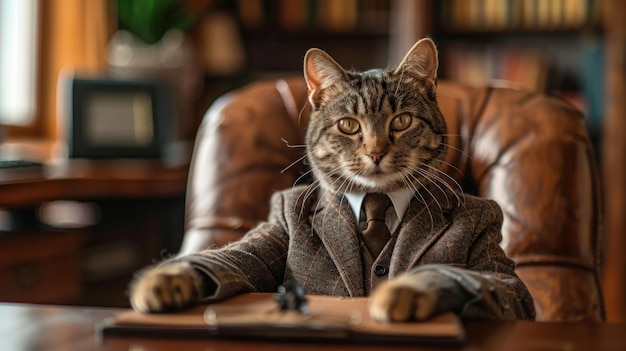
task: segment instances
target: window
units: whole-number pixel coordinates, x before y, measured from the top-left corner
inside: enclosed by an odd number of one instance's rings
[[[38,9],[38,0],[0,0],[0,124],[11,125],[28,125],[34,117],[36,112],[37,72],[37,44],[38,23],[37,19]]]

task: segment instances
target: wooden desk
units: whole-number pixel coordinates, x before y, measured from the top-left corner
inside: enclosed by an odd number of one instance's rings
[[[62,162],[47,164],[41,169],[0,170],[0,210],[8,211],[18,224],[8,232],[0,232],[0,302],[64,303],[109,306],[127,306],[127,298],[124,293],[134,271],[162,258],[163,254],[177,252],[184,229],[184,200],[188,165],[169,167],[157,160],[66,160]],[[97,223],[84,228],[63,230],[47,227],[38,222],[39,205],[56,200],[68,200],[91,203],[97,213]]]
[[[68,200],[80,200],[98,198],[110,198],[155,197],[179,195],[185,191],[187,175],[187,166],[167,167],[157,160],[67,160],[62,162],[46,165],[40,169],[0,170],[0,207],[7,207],[11,208],[36,205],[44,201],[49,201],[61,199]]]
[[[558,350],[626,350],[626,324],[557,323],[521,322],[512,323],[470,322],[465,325],[468,338],[464,344],[458,347],[446,347],[434,345],[406,345],[338,344],[328,343],[320,344],[267,341],[220,339],[187,340],[183,339],[110,337],[101,338],[96,329],[96,324],[104,319],[120,311],[119,309],[87,308],[18,304],[0,304],[0,339],[3,350],[44,350],[48,351],[121,350],[247,350],[302,350],[380,350],[505,350],[509,351]]]

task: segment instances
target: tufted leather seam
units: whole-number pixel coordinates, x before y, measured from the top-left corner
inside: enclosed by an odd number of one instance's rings
[[[469,132],[468,136],[469,140],[467,144],[467,152],[470,154],[469,159],[468,171],[471,173],[472,165],[474,158],[474,153],[469,151],[473,150],[473,145],[476,128],[480,124],[488,105],[488,102],[491,100],[493,89],[492,87],[487,87],[485,91],[485,98],[481,101],[477,102],[478,109],[473,117],[472,115],[469,119],[468,128]],[[473,178],[478,190],[481,187],[477,186],[482,183],[484,177],[488,172],[494,164],[492,164],[486,168],[484,173],[476,177]],[[484,196],[484,194],[480,194],[478,195]]]
[[[485,168],[483,172],[475,177],[476,184],[480,184],[484,182],[484,177],[488,174],[490,174],[493,167],[500,164],[503,157],[508,154],[510,150],[518,148],[524,144],[531,144],[535,141],[527,139],[531,136],[529,135],[525,135],[501,148],[496,158]],[[476,128],[481,122],[480,120],[484,117],[484,112],[489,101],[492,97],[493,87],[488,87],[488,93],[483,105],[481,106],[480,111],[473,126],[472,137]],[[528,93],[514,103],[515,105],[522,106],[532,102],[533,99],[540,97],[538,94],[532,93]],[[498,122],[494,119],[493,124]],[[483,196],[486,194],[481,194],[479,195]]]
[[[283,79],[278,79],[275,84],[276,89],[281,97],[282,100],[288,114],[291,119],[294,120],[298,117],[298,110],[296,104],[295,99],[291,90],[287,82]]]
[[[460,138],[461,139],[460,146],[460,159],[457,165],[459,166],[463,165],[463,168],[458,170],[461,174],[461,181],[464,182],[468,179],[472,179],[473,178],[467,175],[471,173],[472,154],[470,153],[470,149],[474,134],[475,127],[486,108],[487,104],[491,95],[491,87],[486,88],[483,100],[476,103],[479,107],[477,113],[473,116],[471,111],[473,106],[467,103],[468,98],[464,98],[466,94],[459,93],[455,90],[451,91],[450,90],[442,94],[458,101],[458,115]]]

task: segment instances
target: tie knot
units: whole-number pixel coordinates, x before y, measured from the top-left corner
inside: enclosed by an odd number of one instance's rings
[[[389,197],[385,194],[379,193],[368,193],[364,198],[363,202],[363,206],[367,220],[377,220],[384,221],[385,219],[386,212],[391,205],[391,201]]]

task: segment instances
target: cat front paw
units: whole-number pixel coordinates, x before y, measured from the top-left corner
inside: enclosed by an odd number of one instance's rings
[[[132,307],[137,311],[145,313],[154,312],[161,312],[171,310],[179,310],[193,305],[200,301],[202,290],[202,283],[201,279],[192,266],[186,262],[177,262],[151,268],[142,273],[132,285],[130,291],[130,302]]]
[[[382,322],[405,322],[413,320],[424,320],[436,315],[437,311],[439,296],[436,280],[439,278],[436,273],[428,271],[413,273],[406,273],[383,283],[375,289],[369,300],[369,312],[371,317],[376,320]]]

